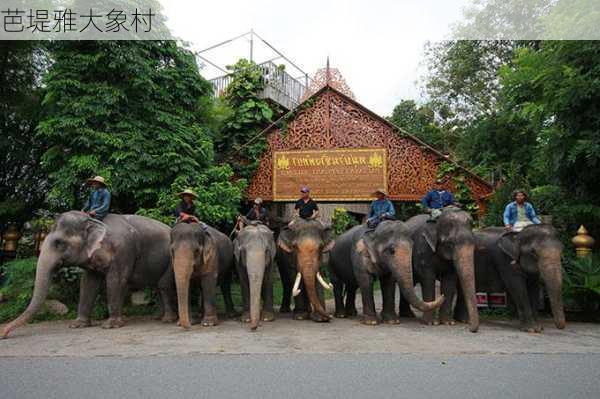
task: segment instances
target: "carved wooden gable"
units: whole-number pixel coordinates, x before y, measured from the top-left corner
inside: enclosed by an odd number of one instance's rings
[[[388,152],[388,188],[390,200],[417,201],[431,188],[436,177],[439,165],[448,159],[432,148],[378,116],[345,95],[326,85],[296,109],[267,128],[263,133],[267,135],[268,148],[262,156],[259,167],[251,180],[247,193],[248,198],[261,197],[266,200],[272,200],[273,151],[277,151],[349,148],[386,148]],[[489,184],[464,168],[459,168],[460,172],[477,202],[483,205],[483,199],[494,191]],[[453,189],[451,180],[448,188]]]

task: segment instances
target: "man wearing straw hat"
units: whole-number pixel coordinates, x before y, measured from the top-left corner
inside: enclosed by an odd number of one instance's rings
[[[90,216],[98,220],[103,220],[108,213],[110,205],[111,195],[107,188],[106,183],[104,178],[100,176],[95,176],[95,177],[88,179],[86,183],[92,190],[91,194],[87,201],[85,206],[82,211],[87,213]]]
[[[192,189],[186,189],[178,194],[181,199],[180,203],[177,206],[175,212],[176,219],[176,223],[198,223],[200,222],[196,214],[196,210],[195,208],[194,201],[197,197],[197,195]]]
[[[371,203],[370,210],[367,221],[367,226],[371,228],[375,228],[382,220],[395,218],[395,210],[393,205],[391,201],[387,197],[387,192],[382,188],[378,188],[373,194],[378,198]]]

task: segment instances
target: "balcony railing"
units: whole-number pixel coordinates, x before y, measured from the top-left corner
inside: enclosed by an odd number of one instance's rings
[[[293,77],[284,70],[269,60],[268,62],[256,65],[260,70],[264,85],[264,90],[258,95],[262,98],[273,101],[288,110],[293,109],[300,104],[300,100],[306,90],[308,77],[304,78],[304,82]],[[232,73],[210,80],[213,87],[215,96],[222,96],[234,77]]]

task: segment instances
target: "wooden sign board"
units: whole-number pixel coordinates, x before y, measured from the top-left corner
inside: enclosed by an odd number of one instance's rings
[[[308,186],[311,190],[311,197],[316,200],[333,201],[357,201],[374,200],[373,193],[378,187],[387,190],[387,150],[382,148],[368,149],[357,149],[308,150],[304,151],[274,151],[273,156],[273,201],[290,201],[297,200],[300,196],[300,190],[302,186]]]

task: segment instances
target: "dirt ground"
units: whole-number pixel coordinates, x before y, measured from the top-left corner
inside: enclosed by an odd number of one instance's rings
[[[126,326],[120,329],[102,330],[97,322],[93,327],[82,329],[69,329],[68,321],[48,322],[32,324],[17,330],[7,339],[0,341],[0,357],[54,357],[59,356],[76,357],[116,356],[121,357],[156,356],[207,353],[222,354],[273,353],[385,353],[412,354],[445,354],[600,353],[600,324],[570,323],[565,330],[557,330],[550,320],[543,320],[544,332],[540,334],[527,334],[516,329],[516,321],[483,321],[479,333],[471,334],[463,323],[452,326],[424,326],[414,319],[403,319],[400,325],[364,326],[356,319],[335,319],[328,323],[317,323],[310,321],[295,321],[288,315],[281,315],[275,322],[261,324],[257,332],[250,332],[247,326],[238,321],[228,320],[215,327],[204,327],[196,325],[186,332],[173,324],[163,324],[148,317],[130,318]]]

